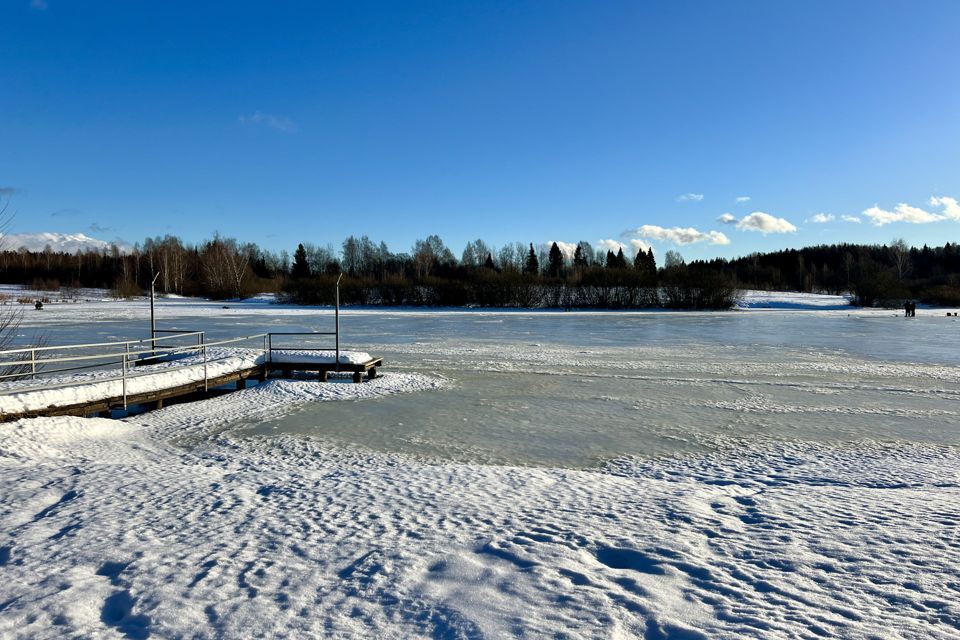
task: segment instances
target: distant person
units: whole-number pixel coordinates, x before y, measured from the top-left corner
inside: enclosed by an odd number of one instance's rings
[[[43,304],[41,300],[37,300],[35,303],[35,309],[38,310],[38,311],[43,309]]]

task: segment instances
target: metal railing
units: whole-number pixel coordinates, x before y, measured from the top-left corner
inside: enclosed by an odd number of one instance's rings
[[[172,365],[162,370],[167,371],[202,366],[204,390],[209,391],[209,364],[226,359],[231,355],[209,358],[208,348],[218,347],[256,340],[262,340],[263,376],[268,376],[273,352],[281,350],[274,346],[274,336],[334,336],[335,370],[340,370],[339,298],[336,307],[335,332],[270,332],[207,342],[205,331],[191,331],[152,329],[150,338],[134,340],[51,346],[25,347],[0,351],[0,371],[11,371],[0,375],[0,396],[51,390],[102,383],[121,382],[121,393],[124,409],[128,407],[128,381],[154,375],[157,370],[146,370],[141,373],[132,373],[130,363],[138,365],[168,363],[177,356],[200,355],[199,361],[188,361],[181,366]],[[24,385],[4,385],[5,381],[20,381],[28,377],[32,381],[38,381],[37,377],[83,370],[93,373],[91,377]],[[163,334],[164,341],[196,337],[196,343],[184,345],[158,344],[158,334]],[[119,360],[120,374],[98,376],[93,370],[115,366]],[[298,351],[323,351],[331,349],[297,346]],[[96,353],[82,353],[93,349],[106,349]],[[50,365],[70,365],[50,369]]]
[[[0,374],[0,381],[11,379],[22,379],[28,375],[34,380],[39,373],[46,375],[99,367],[104,365],[91,364],[58,369],[38,369],[50,364],[89,362],[108,360],[110,364],[120,357],[128,357],[131,346],[153,343],[153,339],[148,339],[66,345],[54,345],[25,347],[0,351],[0,371],[9,368],[18,369],[13,373]],[[73,352],[103,347],[116,348],[113,352],[63,356],[41,357],[48,353]],[[203,341],[203,332],[188,332],[175,334],[170,338],[197,336],[199,341]],[[23,370],[28,364],[30,369],[29,373]]]
[[[283,350],[281,349],[275,349],[273,345],[273,336],[335,336],[335,343],[332,350],[335,352],[335,361],[336,371],[339,372],[340,368],[340,355],[339,332],[334,332],[272,332],[268,333],[268,349],[269,355],[268,362],[272,362],[272,354],[274,350]],[[297,351],[329,351],[329,348],[311,348],[297,347]]]
[[[25,385],[14,385],[0,389],[0,395],[8,395],[53,390],[77,386],[116,382],[121,382],[121,393],[124,409],[128,407],[128,384],[130,380],[157,375],[157,370],[146,370],[141,373],[131,373],[130,362],[148,362],[161,363],[173,355],[195,353],[200,355],[200,361],[188,362],[180,366],[166,367],[163,372],[202,366],[204,390],[209,390],[209,364],[230,358],[232,354],[211,358],[207,349],[256,340],[261,341],[260,353],[265,363],[269,358],[268,342],[269,334],[263,333],[209,342],[205,341],[203,332],[188,332],[168,337],[198,336],[198,344],[167,348],[160,352],[152,347],[133,351],[130,346],[153,343],[153,339],[41,347],[33,347],[0,351],[0,357],[29,353],[32,373],[20,372],[6,376],[22,378],[28,375],[35,381],[37,375],[103,367],[119,360],[120,375],[93,376],[89,378]],[[48,358],[37,358],[35,352],[66,351],[95,348],[112,347],[110,352],[76,356],[56,356]],[[37,371],[37,363],[50,364],[99,360],[100,364],[69,368]],[[0,362],[0,366],[23,366],[28,360],[18,359],[7,362]]]

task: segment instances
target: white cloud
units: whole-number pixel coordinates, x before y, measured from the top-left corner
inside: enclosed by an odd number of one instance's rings
[[[945,216],[938,215],[919,208],[911,206],[905,203],[898,203],[893,211],[881,209],[876,205],[864,211],[863,215],[870,219],[871,223],[875,226],[882,226],[896,222],[904,222],[914,224],[927,224],[945,219]]]
[[[550,240],[543,247],[548,251],[555,242],[566,260],[572,260],[578,244],[560,241]]]
[[[859,217],[850,215],[844,215],[840,217],[843,221],[853,223],[857,223],[857,224],[861,223],[861,219]]]
[[[704,200],[704,195],[695,193],[687,193],[681,195],[677,197],[677,202],[687,202],[694,201],[698,202]]]
[[[295,124],[289,117],[272,115],[257,111],[248,116],[244,115],[239,116],[238,121],[242,124],[248,126],[264,126],[277,131],[285,133],[295,132],[297,128]]]
[[[643,240],[638,238],[628,240],[633,250],[635,256],[638,252],[642,252],[646,253],[650,248],[651,250],[651,245]]]
[[[737,228],[741,230],[752,231],[756,231],[765,235],[772,233],[791,233],[796,231],[797,229],[794,225],[785,219],[776,217],[764,212],[758,211],[750,214],[741,219],[737,224]]]
[[[612,239],[603,239],[598,242],[598,247],[602,249],[616,253],[622,249],[626,252],[627,248],[624,244]]]
[[[128,252],[131,248],[129,244],[120,240],[111,243],[88,236],[82,233],[70,234],[52,232],[9,234],[2,236],[3,247],[14,251],[21,248],[36,252],[44,251],[48,245],[54,252],[75,253],[88,250],[103,251],[109,250],[112,244],[116,244],[122,252]]]
[[[953,220],[960,220],[960,204],[955,198],[949,197],[930,197],[929,204],[933,206],[941,206],[943,209],[943,217]]]
[[[737,218],[729,213],[725,213],[717,218],[717,221],[723,224],[732,224],[737,222]]]
[[[898,203],[893,210],[885,210],[876,205],[864,211],[863,215],[870,219],[871,223],[877,227],[897,222],[903,222],[913,224],[926,224],[946,220],[955,220],[960,221],[960,204],[955,198],[945,196],[941,197],[931,197],[928,202],[932,206],[942,208],[941,213],[936,213],[904,203]]]
[[[836,219],[833,214],[817,213],[807,221],[810,222],[820,224],[831,222]]]
[[[738,203],[743,203],[748,202],[752,199],[751,198],[750,196],[739,196],[735,198],[735,202]]]
[[[654,225],[644,225],[629,233],[641,238],[669,242],[681,246],[703,242],[715,245],[728,245],[730,241],[725,234],[715,231],[702,232],[694,228],[683,228],[679,227],[667,228]]]

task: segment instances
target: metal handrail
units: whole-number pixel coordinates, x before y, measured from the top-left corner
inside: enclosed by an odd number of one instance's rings
[[[33,378],[39,373],[47,374],[80,369],[90,369],[99,365],[73,367],[38,372],[37,365],[61,363],[120,360],[120,375],[97,376],[52,383],[0,388],[0,396],[45,391],[74,386],[116,382],[122,382],[123,407],[127,409],[128,380],[155,375],[155,371],[146,371],[130,374],[129,363],[135,359],[141,362],[155,360],[183,353],[200,353],[203,362],[192,362],[183,366],[173,366],[164,370],[194,368],[202,365],[204,389],[209,389],[208,364],[229,358],[230,354],[212,359],[208,358],[207,348],[246,342],[257,339],[263,339],[262,356],[265,365],[272,361],[273,336],[335,336],[336,367],[340,370],[339,327],[336,332],[267,332],[209,342],[205,341],[205,331],[196,331],[177,333],[173,330],[155,330],[151,338],[135,340],[23,348],[0,350],[0,355],[30,354],[30,358],[8,362],[0,362],[0,366],[25,366],[29,362],[30,372],[0,375],[0,382],[7,378],[18,378],[29,375]],[[96,348],[99,347],[122,347],[122,352],[118,349],[105,353],[37,358],[37,352],[53,352]],[[170,339],[197,336],[198,344],[164,348],[159,354],[156,345],[157,333],[171,334],[164,337]],[[149,344],[148,348],[131,351],[131,345]]]
[[[141,373],[133,374],[128,373],[128,363],[133,359],[142,354],[152,354],[143,359],[159,358],[148,349],[140,352],[132,352],[126,351],[121,354],[110,354],[111,357],[121,357],[121,376],[98,377],[54,383],[0,389],[0,395],[9,395],[50,390],[67,387],[121,381],[123,385],[124,406],[126,409],[126,380],[151,376],[158,372],[152,371],[145,371]],[[266,333],[252,335],[222,340],[211,343],[203,343],[196,345],[188,345],[170,350],[160,355],[168,355],[175,353],[198,351],[202,354],[203,361],[187,364],[181,367],[170,367],[174,369],[186,369],[203,365],[204,379],[204,388],[208,389],[208,363],[228,359],[229,355],[211,359],[207,358],[206,347],[211,346],[218,346],[267,337]],[[51,358],[43,362],[55,362],[59,359]],[[267,357],[266,347],[261,352]],[[100,356],[102,360],[109,356]]]
[[[118,346],[147,343],[152,342],[153,338],[144,338],[146,339],[96,343],[65,345],[57,345],[33,347],[25,347],[14,349],[4,350],[0,350],[0,355],[5,355],[19,353],[25,353],[41,351],[49,351],[114,346]],[[196,331],[167,336],[167,339],[197,335],[203,335],[204,331]]]
[[[140,373],[130,373],[105,377],[97,377],[22,387],[16,387],[0,389],[0,395],[12,395],[20,393],[27,393],[50,390],[67,387],[121,381],[124,377],[129,380],[154,375],[159,372],[153,371],[145,371]],[[201,366],[204,362],[193,362],[182,366],[163,369],[162,372],[167,372],[173,369],[184,369]],[[207,364],[224,360],[232,356],[228,354],[223,356],[206,360]],[[131,356],[137,355],[131,351]]]
[[[295,336],[318,335],[331,335],[336,337],[334,349],[335,353],[335,363],[336,371],[339,372],[340,364],[339,331],[329,332],[322,332],[313,331],[309,332],[272,332],[268,333],[268,362],[272,362],[272,353],[275,350],[272,343],[273,336]],[[328,349],[320,349],[300,348],[299,351],[311,351],[330,350]]]

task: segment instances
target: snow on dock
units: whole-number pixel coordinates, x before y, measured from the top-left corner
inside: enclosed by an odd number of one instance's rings
[[[289,375],[295,371],[316,371],[323,382],[331,372],[351,373],[355,383],[361,382],[364,374],[370,379],[375,378],[383,360],[364,352],[312,349],[274,349],[268,333],[204,344],[200,331],[177,336],[201,335],[199,344],[165,349],[130,350],[130,344],[149,345],[149,341],[28,348],[3,352],[0,358],[21,358],[10,361],[20,368],[0,383],[0,420],[46,415],[87,415],[140,404],[150,404],[159,409],[167,399],[186,396],[231,384],[243,389],[248,379],[266,380],[271,374]],[[264,348],[237,347],[233,344],[256,342],[263,338]],[[98,353],[79,355],[77,350],[99,348]],[[75,365],[82,365],[44,371],[43,366]],[[55,374],[83,368],[82,373]],[[43,353],[56,350],[52,356],[44,358]],[[105,366],[105,361],[114,363],[112,367]]]

